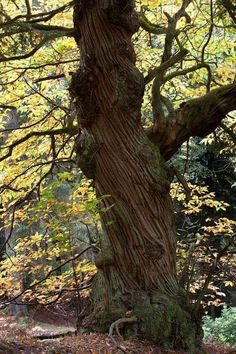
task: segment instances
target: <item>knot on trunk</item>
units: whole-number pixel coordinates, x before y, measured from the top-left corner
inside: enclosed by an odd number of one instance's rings
[[[78,115],[78,123],[81,128],[88,128],[92,123],[96,117],[100,114],[100,110],[95,95],[96,88],[98,87],[98,79],[96,73],[90,69],[92,59],[87,57],[87,61],[90,61],[89,65],[85,64],[85,68],[80,68],[77,72],[73,74],[70,86],[70,95],[74,98],[77,109]]]
[[[98,255],[96,259],[95,264],[98,269],[102,269],[104,270],[114,264],[113,256],[112,255],[110,249],[106,248],[104,248]]]
[[[129,113],[135,112],[136,114],[140,110],[143,98],[144,88],[144,80],[143,76],[138,69],[132,68],[130,71],[122,70],[117,71],[116,76],[116,89],[117,103],[119,107],[123,108],[127,112],[131,112]]]
[[[146,242],[144,253],[145,258],[146,258],[152,261],[153,262],[158,262],[163,256],[165,252],[165,251],[164,247],[160,244],[156,243],[154,244],[150,242],[148,242],[147,244]]]
[[[131,36],[138,31],[139,27],[139,21],[138,16],[134,9],[133,1],[127,0],[123,0],[125,1],[119,1],[119,5],[118,2],[114,2],[115,4],[107,9],[108,20],[113,24],[120,26],[125,29],[125,30],[129,36]]]
[[[95,154],[99,149],[99,147],[92,136],[84,129],[81,133],[76,142],[76,149],[77,159],[78,165],[87,178],[92,179],[94,179],[96,170],[96,165],[94,161],[94,158]]]

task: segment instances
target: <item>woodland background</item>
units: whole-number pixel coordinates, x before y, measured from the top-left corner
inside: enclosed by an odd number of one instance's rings
[[[99,215],[108,211],[101,206],[101,199],[109,197],[96,198],[92,181],[86,178],[77,167],[75,145],[77,137],[69,90],[72,74],[78,66],[79,52],[73,37],[72,2],[51,0],[15,1],[2,0],[0,7],[0,75],[0,149],[0,307],[4,315],[32,318],[34,313],[52,311],[57,314],[67,313],[70,325],[75,328],[75,321],[88,303],[91,286],[96,275],[95,258],[98,252],[102,233]],[[202,304],[208,316],[205,320],[205,339],[233,346],[236,342],[233,326],[236,318],[235,257],[236,203],[235,148],[236,134],[235,111],[229,113],[219,127],[211,134],[203,138],[194,137],[189,139],[169,161],[175,171],[175,177],[171,186],[171,195],[174,202],[178,235],[177,262],[179,282],[189,294],[193,302]],[[168,112],[181,106],[189,99],[203,95],[210,89],[235,82],[235,29],[236,25],[235,6],[231,1],[210,1],[194,0],[189,6],[184,16],[180,18],[176,26],[178,33],[177,42],[180,49],[184,47],[189,52],[186,56],[168,67],[161,83],[161,99],[164,111]],[[136,3],[140,21],[140,31],[133,37],[139,70],[146,76],[151,68],[158,66],[164,47],[169,18],[181,7],[182,2],[178,0],[142,0]],[[146,88],[142,109],[142,124],[147,129],[151,124],[151,84]],[[212,321],[222,315],[224,320]]]

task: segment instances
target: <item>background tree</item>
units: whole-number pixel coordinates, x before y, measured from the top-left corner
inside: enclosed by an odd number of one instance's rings
[[[63,3],[55,10],[49,1],[38,9],[38,4],[13,3],[8,7],[1,5],[3,47],[0,59],[5,80],[3,84],[4,98],[1,109],[19,109],[20,128],[9,134],[1,161],[8,161],[8,166],[4,166],[3,201],[5,208],[20,206],[35,192],[40,192],[47,178],[58,165],[71,160],[73,150],[77,153],[79,166],[86,176],[94,181],[94,186],[98,197],[106,196],[101,200],[105,211],[101,214],[104,236],[101,245],[101,252],[96,261],[98,271],[94,294],[93,311],[87,323],[91,328],[105,328],[118,317],[124,317],[129,310],[136,330],[145,337],[169,346],[193,349],[201,340],[200,321],[185,295],[178,285],[175,260],[176,246],[176,234],[172,207],[169,195],[169,188],[173,175],[173,170],[167,162],[183,144],[193,136],[203,137],[213,131],[236,105],[235,95],[236,87],[233,81],[233,49],[230,43],[235,25],[222,4],[205,4],[188,0],[171,5],[154,1],[137,4],[138,15],[134,10],[134,1],[112,1],[99,0],[90,2],[74,1],[74,29],[66,26],[72,21],[67,12],[73,3]],[[64,86],[71,66],[66,66],[63,73],[61,66],[78,59],[70,58],[80,56],[80,68],[73,74],[70,89],[73,100],[71,106],[57,86],[48,85],[48,81],[62,79],[61,90]],[[137,47],[146,43],[146,53],[150,53],[149,66],[143,59],[142,49],[138,51],[138,70],[131,38],[138,30],[139,24],[143,30],[133,40]],[[16,91],[9,90],[16,81],[18,87]],[[166,324],[165,332],[159,330],[164,320]],[[79,56],[72,37],[76,40],[80,50]],[[19,64],[21,59],[27,59],[26,67]],[[226,45],[218,48],[219,37]],[[212,59],[218,53],[217,66]],[[22,176],[31,176],[26,180],[18,180]],[[141,112],[144,89],[146,94]],[[31,73],[35,71],[39,74],[37,78]],[[151,109],[146,105],[150,99]],[[8,193],[14,187],[14,194]],[[222,27],[228,28],[225,34]]]

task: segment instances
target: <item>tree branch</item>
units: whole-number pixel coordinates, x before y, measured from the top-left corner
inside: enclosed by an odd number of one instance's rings
[[[168,59],[164,62],[158,67],[149,72],[149,73],[145,79],[145,83],[146,83],[150,82],[154,77],[154,81],[152,87],[152,105],[153,119],[158,128],[158,131],[164,131],[166,126],[166,119],[162,106],[161,87],[163,83],[164,76],[166,72],[168,69],[186,56],[188,52],[186,49],[182,49],[182,50]]]
[[[72,258],[69,259],[61,264],[55,268],[51,269],[46,275],[46,276],[38,281],[37,281],[31,285],[26,289],[25,289],[18,294],[18,295],[14,297],[13,301],[18,299],[20,297],[28,290],[30,290],[34,288],[42,283],[49,278],[51,274],[57,271],[67,264],[74,260],[76,260],[80,257],[90,249],[93,248],[97,250],[99,248],[93,245],[90,245]],[[7,304],[12,301],[10,300],[5,301],[7,302],[2,302],[2,304]],[[6,307],[4,306],[5,307],[0,307],[2,308]]]
[[[70,2],[66,4],[51,11],[38,13],[34,14],[31,14],[31,20],[27,22],[31,23],[40,22],[45,22],[49,20],[55,16],[57,14],[64,11],[64,10],[68,9],[73,6],[73,1],[70,1]],[[17,16],[5,22],[1,23],[1,27],[4,27],[9,26],[18,20],[22,18],[26,18],[27,16],[27,14],[20,14],[22,15],[17,15]]]
[[[60,134],[66,133],[72,135],[76,135],[78,132],[78,130],[76,126],[72,126],[74,127],[69,127],[61,128],[53,130],[41,131],[30,132],[20,139],[14,142],[10,145],[5,147],[6,148],[8,148],[8,152],[4,156],[0,157],[0,162],[6,159],[12,155],[14,148],[26,141],[35,136],[47,136],[62,135]]]
[[[226,124],[221,123],[220,126],[231,139],[236,145],[236,135],[230,128],[225,125]]]
[[[52,39],[48,37],[46,38],[45,38],[38,44],[29,52],[25,54],[21,55],[14,56],[10,57],[0,57],[0,62],[4,62],[18,60],[24,59],[28,58],[32,56],[45,44],[46,44],[49,39]]]
[[[186,9],[191,2],[193,0],[183,0],[180,9],[176,12],[174,16],[172,17],[166,12],[164,12],[168,20],[168,26],[167,28],[165,41],[163,54],[162,57],[162,62],[164,62],[170,58],[173,44],[175,38],[177,37],[178,33],[176,29],[178,21],[183,17],[185,17],[187,21],[187,22],[191,22],[191,19],[186,12]]]
[[[139,13],[139,23],[142,28],[148,32],[154,34],[165,34],[167,30],[167,28],[160,26],[156,24],[151,23],[145,16],[143,13]]]
[[[235,6],[231,0],[221,0],[221,2],[224,7],[235,24],[236,24],[236,4]]]
[[[184,58],[188,53],[188,50],[184,49],[182,49],[160,65],[160,66],[155,68],[151,70],[145,78],[145,84],[147,84],[151,82],[155,77],[160,75],[164,75],[167,70],[174,65]]]
[[[176,77],[181,76],[183,76],[189,73],[193,72],[202,68],[205,68],[209,73],[210,67],[208,64],[204,63],[199,63],[195,65],[194,66],[172,72],[169,74],[165,76],[163,81],[164,83],[169,81]]]
[[[37,124],[41,123],[49,117],[53,111],[57,109],[59,107],[53,107],[50,111],[46,113],[46,115],[42,116],[44,117],[35,122],[29,125],[16,127],[14,128],[10,128],[0,129],[0,133],[9,132],[19,130],[23,130],[28,129],[32,127],[37,125]],[[4,108],[16,109],[16,107],[12,106],[7,106]],[[0,108],[2,108],[1,105]]]
[[[169,159],[180,147],[183,143],[193,136],[203,137],[211,133],[217,128],[228,113],[236,109],[236,83],[225,85],[213,90],[205,95],[198,98],[193,99],[181,104],[180,108],[178,109],[172,114],[168,116],[164,134],[157,129],[159,128],[155,125],[147,130],[148,136],[152,142],[159,145],[161,152],[165,159]]]
[[[30,20],[30,19],[32,15],[31,7],[30,4],[29,0],[25,0],[26,7],[27,11],[26,19],[29,20]]]
[[[62,78],[65,78],[65,74],[64,73],[60,74],[50,75],[46,77],[42,77],[35,80],[34,83],[38,83],[43,81],[54,80]]]

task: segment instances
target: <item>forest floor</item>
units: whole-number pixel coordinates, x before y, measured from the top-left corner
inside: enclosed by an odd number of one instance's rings
[[[96,333],[76,335],[74,335],[75,328],[72,320],[54,313],[40,311],[30,318],[26,317],[17,318],[0,312],[0,354],[67,354],[118,354],[122,353],[133,354],[184,354],[184,352],[178,351],[168,351],[160,348],[146,341],[138,340],[122,340],[115,336],[117,346],[109,336]],[[236,351],[226,347],[214,344],[205,344],[204,347],[209,354],[236,354]],[[56,336],[65,333],[67,334],[62,337],[49,339],[44,337]]]

